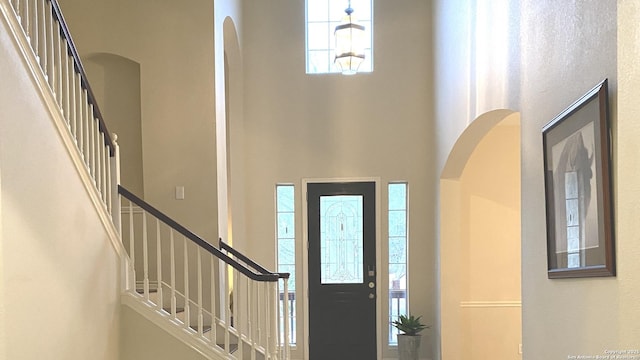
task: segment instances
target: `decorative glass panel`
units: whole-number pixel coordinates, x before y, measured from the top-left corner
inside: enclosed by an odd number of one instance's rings
[[[284,339],[284,321],[288,321],[290,326],[289,338],[291,346],[296,343],[296,315],[296,299],[295,286],[296,282],[295,265],[295,216],[294,185],[276,185],[276,194],[277,248],[278,272],[286,273],[290,273],[288,284],[289,295],[285,299],[283,288],[283,281],[279,280],[280,308],[281,325],[280,332],[280,339]],[[285,315],[283,312],[285,300],[289,304],[289,313]]]
[[[389,334],[388,343],[391,345],[397,345],[397,329],[392,326],[392,322],[398,319],[400,315],[408,315],[407,288],[407,183],[392,183],[388,185],[388,225],[389,257],[388,261],[389,271]]]
[[[404,238],[406,235],[406,230],[407,226],[406,221],[406,210],[389,210],[389,236],[399,236]]]
[[[389,261],[390,265],[393,264],[406,264],[406,255],[407,251],[406,246],[406,237],[389,237]],[[404,273],[398,274],[397,278],[401,277]]]
[[[359,195],[341,195],[339,196],[320,196],[320,226],[321,232],[320,236],[321,256],[321,284],[340,284],[363,283],[363,197]]]

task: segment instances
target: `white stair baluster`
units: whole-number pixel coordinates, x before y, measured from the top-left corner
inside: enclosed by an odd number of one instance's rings
[[[57,88],[56,84],[57,78],[54,63],[56,54],[54,44],[54,37],[56,33],[59,33],[56,23],[53,16],[52,6],[50,1],[44,1],[43,4],[44,17],[46,26],[45,29],[45,43],[46,53],[45,51],[46,59],[46,67],[49,79],[49,84],[55,99],[57,99]]]
[[[101,132],[99,126],[99,121],[94,114],[93,120],[95,127],[95,131],[94,135],[95,141],[95,171],[96,187],[101,196],[103,194],[102,187],[102,174],[101,172],[102,168],[101,163],[102,165],[102,154],[103,144],[101,140]]]
[[[31,45],[32,47],[33,45],[33,41],[31,38],[32,34],[31,36],[32,31],[30,25],[31,25],[30,12],[30,1],[32,0],[25,0],[24,4],[23,17],[23,28],[27,37],[27,39]]]
[[[96,163],[97,135],[99,131],[96,125],[95,117],[94,112],[94,105],[89,102],[88,113],[88,120],[90,124],[90,132],[88,133],[89,139],[89,165],[90,173],[92,177],[94,182],[94,186],[98,187],[97,184]]]
[[[284,315],[282,318],[284,322],[284,339],[282,343],[284,347],[284,358],[289,360],[290,336],[290,325],[289,327],[291,316],[290,311],[293,311],[289,307],[288,279],[284,277],[283,282],[283,311]]]
[[[82,88],[80,76],[76,73],[74,73],[74,79],[76,90],[75,97],[76,95],[76,105],[77,109],[76,118],[76,136],[78,148],[83,159],[85,158],[83,148],[84,148],[83,137],[83,131],[84,127],[83,120],[83,105]]]
[[[249,325],[248,333],[249,339],[251,346],[251,360],[256,360],[256,334],[255,327],[257,318],[256,314],[256,310],[257,302],[255,296],[255,290],[254,286],[258,282],[247,279],[247,304],[249,308],[248,315],[248,327]]]
[[[117,189],[118,183],[112,181],[112,167],[116,163],[118,158],[115,156],[111,157],[110,154],[111,148],[107,146],[105,149],[105,181],[106,181],[105,185],[107,197],[107,207],[113,219],[117,217],[121,214],[113,207],[117,206],[113,200],[114,199],[112,191],[113,191],[117,194],[118,190]],[[116,224],[118,228],[120,224]],[[115,145],[115,138],[114,140],[114,147]]]
[[[216,324],[217,326],[216,315],[216,301],[215,291],[216,287],[215,274],[216,274],[215,269],[215,265],[216,261],[212,255],[210,255],[210,276],[211,282],[210,280],[211,311],[212,316],[211,317],[211,322],[210,339],[212,344],[216,344],[216,335],[217,331]]]
[[[107,191],[108,187],[109,187],[106,180],[106,169],[109,159],[108,149],[105,142],[105,137],[103,132],[99,132],[99,141],[98,139],[99,147],[99,160],[99,184],[100,184],[99,188],[102,195],[103,201],[107,210],[110,211],[109,204],[109,199]]]
[[[63,100],[64,96],[63,91],[63,58],[64,44],[60,29],[61,29],[61,25],[59,21],[55,20],[55,27],[54,31],[56,43],[56,58],[55,62],[57,83],[56,92],[57,96],[58,104],[61,110],[63,110]]]
[[[35,0],[35,8],[34,6],[35,14],[34,21],[35,21],[37,30],[36,33],[36,48],[39,55],[40,63],[42,70],[46,80],[49,81],[48,67],[47,62],[48,55],[47,36],[47,30],[48,26],[45,5],[45,1],[41,0]]]
[[[184,302],[185,302],[184,306],[185,318],[184,325],[187,330],[190,326],[190,302],[189,295],[190,297],[189,290],[189,269],[188,252],[188,248],[187,238],[183,235],[184,257],[184,279],[185,287]]]
[[[157,306],[158,310],[162,310],[164,306],[163,301],[162,273],[162,252],[161,248],[162,246],[161,242],[160,221],[157,217],[156,220],[156,239],[157,271]]]
[[[47,16],[45,6],[45,1],[39,0],[35,0],[36,4],[36,18],[38,30],[38,49],[40,60],[42,70],[46,80],[49,81],[50,74],[48,72],[48,65],[47,61],[48,59],[47,28],[48,30]]]
[[[264,298],[264,286],[265,282],[261,282],[256,284],[256,288],[257,294],[256,299],[257,311],[257,326],[256,324],[257,332],[257,342],[260,347],[266,348],[263,336],[264,335],[262,329],[264,321],[263,316],[264,316],[263,311],[263,305],[262,303]]]
[[[223,309],[220,310],[224,312],[225,320],[225,353],[228,354],[230,353],[230,329],[232,320],[231,307],[231,290],[229,282],[229,270],[230,266],[226,264],[222,266],[224,274],[222,278],[225,284],[224,293],[223,295],[225,299],[225,305]]]
[[[203,310],[202,306],[203,302],[202,289],[202,273],[201,252],[201,248],[199,245],[197,248],[197,290],[198,302],[197,306],[198,310],[198,332],[200,336],[203,336],[203,329],[204,325],[203,316]]]
[[[272,356],[276,358],[278,357],[279,341],[278,315],[278,311],[277,309],[279,305],[277,282],[269,282],[269,290],[270,295],[268,299],[270,311],[270,324],[271,324],[269,332],[271,352]]]
[[[177,309],[176,300],[176,284],[175,275],[176,271],[175,266],[175,250],[174,233],[173,229],[170,229],[170,276],[171,306],[171,318],[174,319],[176,318],[176,307]]]
[[[15,0],[14,3],[14,7],[15,13],[19,21],[21,22],[22,18],[21,13],[21,0]]]
[[[143,287],[144,297],[146,301],[149,301],[149,276],[148,272],[149,268],[148,259],[148,249],[147,218],[147,214],[145,210],[142,210],[142,230],[143,252]]]
[[[84,130],[83,134],[84,142],[84,146],[85,162],[87,169],[93,178],[93,174],[91,171],[91,148],[92,144],[91,137],[92,125],[90,111],[90,104],[87,90],[83,87],[83,100],[83,118]]]
[[[113,133],[112,140],[112,147],[107,148],[107,158],[108,162],[107,171],[107,187],[108,191],[109,207],[114,219],[115,219],[117,228],[121,229],[121,221],[120,200],[118,188],[120,181],[120,158],[119,147],[117,141],[117,136]],[[111,152],[113,155],[111,158]]]
[[[76,143],[76,146],[78,146],[77,133],[78,132],[76,120],[77,116],[77,102],[75,72],[73,61],[72,57],[68,56],[69,61],[67,65],[69,86],[69,114],[70,128],[73,135],[73,138]]]
[[[31,37],[31,46],[34,53],[39,64],[40,64],[39,53],[39,38],[38,15],[38,0],[33,0],[33,3],[26,8],[27,12],[27,19],[30,23],[30,27],[28,24],[29,33]],[[28,3],[32,1],[28,1]]]
[[[241,276],[238,270],[233,269],[233,289],[234,295],[233,300],[233,323],[236,330],[237,335],[238,339],[238,347],[237,351],[239,359],[244,359],[243,332],[242,327],[243,315],[240,310],[241,303],[244,299],[243,298],[241,280]]]
[[[129,200],[129,257],[130,255],[131,268],[134,274],[134,280],[137,284],[136,268],[135,243],[134,226],[135,228],[134,219],[134,213],[133,202]]]
[[[73,65],[69,65],[69,45],[66,39],[64,41],[64,55],[62,56],[64,60],[64,93],[65,97],[64,102],[64,109],[65,117],[67,120],[67,125],[72,134],[74,133],[75,129],[75,125],[73,125],[73,113],[71,109],[73,102],[71,99],[73,95]]]

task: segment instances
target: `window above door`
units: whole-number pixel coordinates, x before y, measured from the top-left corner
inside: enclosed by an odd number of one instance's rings
[[[345,10],[349,5],[349,0],[306,0],[306,74],[318,74],[341,73],[339,67],[334,63],[335,53],[335,43],[334,30],[341,22],[345,14]],[[351,0],[351,7],[357,23],[365,27],[365,58],[358,71],[360,73],[373,72],[373,0]]]

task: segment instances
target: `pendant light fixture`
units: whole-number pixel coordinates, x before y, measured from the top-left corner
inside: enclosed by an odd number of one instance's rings
[[[354,11],[351,7],[351,1],[349,0],[347,9],[345,9],[346,15],[340,25],[336,26],[335,33],[335,55],[334,62],[344,75],[351,75],[356,73],[359,67],[364,60],[365,56],[364,51],[364,39],[365,27],[356,23],[354,16],[352,15]]]

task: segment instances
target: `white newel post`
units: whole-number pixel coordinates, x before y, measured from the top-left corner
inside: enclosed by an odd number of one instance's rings
[[[109,198],[112,220],[121,237],[122,237],[122,232],[121,205],[120,196],[118,191],[118,187],[120,184],[120,157],[119,146],[117,142],[117,134],[113,133],[112,138],[113,150],[114,155],[110,159],[110,164],[109,179],[110,183],[109,187],[110,199]]]
[[[284,322],[284,337],[282,345],[284,349],[283,359],[289,359],[289,348],[290,340],[289,336],[290,326],[290,321],[288,287],[288,278],[283,278],[283,314],[282,318]]]
[[[112,133],[112,149],[107,149],[106,155],[108,160],[106,180],[108,183],[106,187],[108,193],[106,197],[111,214],[112,221],[121,239],[123,238],[122,225],[122,206],[120,196],[118,191],[118,187],[120,183],[120,157],[119,146],[117,142],[118,134]],[[135,273],[126,252],[123,251],[121,258],[121,287],[123,291],[135,289]],[[108,151],[113,151],[113,156],[109,157]],[[129,226],[133,230],[133,223],[131,219]],[[129,240],[131,242],[134,240],[132,235]],[[129,211],[132,213],[131,205]]]
[[[270,353],[273,359],[279,359],[278,353],[279,347],[279,320],[279,305],[278,282],[271,282],[269,288],[269,293],[268,300],[270,317],[269,326],[269,341]]]

